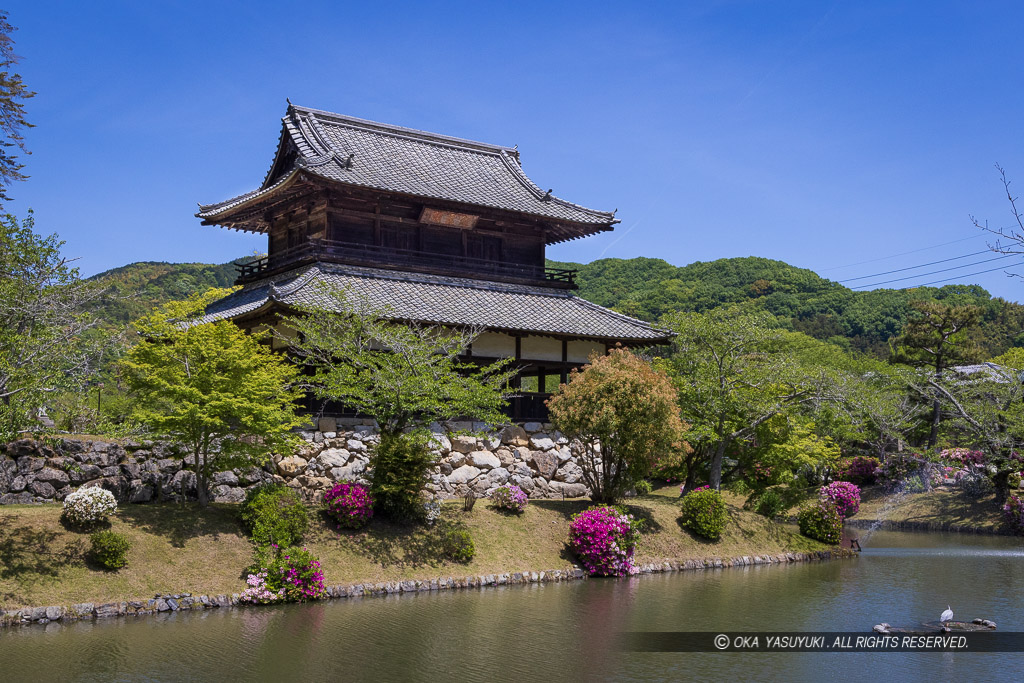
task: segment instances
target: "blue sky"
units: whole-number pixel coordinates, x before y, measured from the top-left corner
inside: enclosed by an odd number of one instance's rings
[[[971,225],[970,215],[1006,227],[1012,219],[994,164],[1024,189],[1024,66],[1019,43],[1024,5],[1012,2],[862,2],[492,3],[8,2],[24,79],[39,94],[29,102],[29,181],[14,186],[7,209],[20,214],[33,207],[39,231],[58,232],[86,275],[138,260],[223,262],[263,247],[266,239],[199,225],[194,207],[256,188],[271,162],[287,97],[299,104],[461,137],[520,147],[524,169],[538,184],[573,202],[618,213],[623,222],[615,232],[549,249],[552,259],[588,261],[603,257],[657,256],[675,264],[751,255],[780,259],[839,281],[984,250],[986,238]],[[999,271],[965,279],[1008,299],[1024,301],[1024,282]],[[1024,261],[1015,258],[899,283],[910,285]],[[923,269],[927,271],[985,259],[981,256]]]

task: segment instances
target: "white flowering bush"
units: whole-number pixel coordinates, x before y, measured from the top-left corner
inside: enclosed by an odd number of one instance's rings
[[[117,504],[116,500],[111,492],[98,487],[79,488],[66,497],[63,504],[63,517],[70,523],[77,526],[91,526],[105,519],[109,515],[117,512]]]

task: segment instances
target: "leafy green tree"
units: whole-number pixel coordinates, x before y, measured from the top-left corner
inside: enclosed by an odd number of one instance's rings
[[[429,423],[458,418],[473,419],[497,426],[508,420],[501,411],[512,392],[510,381],[516,372],[508,359],[482,366],[461,360],[463,355],[480,331],[472,328],[455,328],[399,322],[388,317],[387,309],[379,309],[364,300],[349,296],[345,291],[323,288],[320,294],[330,302],[325,308],[304,308],[282,321],[282,327],[292,332],[279,338],[289,342],[295,361],[312,371],[307,383],[318,397],[339,403],[377,421],[382,441],[376,446],[371,486],[377,512],[393,518],[414,520],[422,509],[417,498],[433,460],[425,437]]]
[[[831,384],[824,373],[805,370],[784,348],[785,334],[770,314],[747,306],[728,306],[701,313],[676,313],[663,319],[676,333],[670,357],[662,361],[673,377],[678,393],[682,419],[691,425],[687,439],[708,471],[710,485],[717,490],[721,486],[723,462],[727,453],[734,455],[753,442],[758,429],[768,420],[804,405],[812,406],[830,398],[825,391]],[[690,489],[694,483],[695,471],[689,471],[685,487]]]
[[[992,372],[978,372],[966,377],[928,378],[929,386],[949,408],[948,428],[960,445],[978,447],[986,452],[988,461],[996,470],[991,476],[1001,503],[1009,492],[1009,477],[1022,469],[1018,453],[1024,450],[1024,386],[1019,369],[1006,368]]]
[[[627,350],[619,348],[604,356],[594,356],[582,372],[574,369],[569,379],[548,402],[551,422],[568,437],[580,440],[586,452],[578,460],[593,500],[600,503],[613,503],[638,481],[648,476],[661,457],[683,448],[683,425],[677,407],[678,397],[671,381],[665,374]]]
[[[508,359],[482,366],[460,360],[480,331],[472,328],[457,328],[399,322],[389,318],[386,309],[376,308],[366,301],[353,298],[343,291],[324,288],[321,293],[331,302],[324,308],[301,308],[299,314],[283,319],[283,327],[296,333],[286,337],[298,362],[313,369],[310,385],[318,397],[338,402],[376,420],[382,434],[397,435],[410,428],[422,428],[432,422],[458,418],[469,418],[497,425],[507,421],[502,410],[512,392],[508,383],[515,373]]]
[[[206,305],[226,295],[230,290],[211,290],[181,302],[172,302],[135,324],[142,340],[129,350],[121,364],[127,381],[139,399],[138,417],[156,433],[188,449],[195,474],[199,503],[205,507],[209,501],[209,480],[214,472],[243,464],[260,464],[295,441],[291,429],[305,423],[295,412],[302,391],[296,387],[298,371],[283,355],[272,352],[268,345],[228,321],[201,322]]]
[[[941,382],[945,371],[958,364],[977,361],[981,353],[966,333],[980,322],[980,309],[973,305],[958,305],[932,301],[912,301],[911,305],[916,314],[906,325],[893,355],[893,362],[928,368],[937,382]],[[933,448],[938,441],[942,402],[941,395],[932,391],[932,413],[928,447]]]
[[[44,238],[34,232],[34,220],[31,213],[22,223],[10,214],[0,217],[0,436],[6,437],[34,423],[46,403],[62,391],[79,390],[87,377],[95,371],[106,341],[101,335],[95,334],[98,320],[88,312],[102,292],[98,286],[80,280],[78,273],[60,253],[62,243],[55,234]]]
[[[15,147],[23,153],[29,154],[23,139],[22,130],[33,126],[25,118],[24,101],[36,95],[24,85],[20,74],[10,72],[20,59],[14,52],[14,42],[11,34],[16,30],[8,21],[8,12],[0,10],[0,130],[4,138],[0,142],[0,201],[10,200],[5,190],[12,182],[24,180],[28,177],[21,172],[24,166],[15,154],[10,153],[10,148]]]

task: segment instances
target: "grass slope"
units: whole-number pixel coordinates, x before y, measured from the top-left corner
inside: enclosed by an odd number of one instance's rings
[[[204,511],[192,504],[125,505],[112,520],[112,530],[128,535],[132,543],[128,567],[116,572],[99,571],[87,565],[88,535],[67,530],[59,521],[59,506],[10,506],[0,509],[0,606],[6,608],[147,598],[157,593],[184,592],[214,594],[240,592],[244,587],[243,570],[251,560],[251,545],[238,526],[233,505],[212,505]],[[523,516],[505,516],[480,500],[471,514],[463,513],[461,501],[451,501],[444,505],[442,523],[464,525],[473,536],[477,556],[467,565],[448,562],[440,553],[437,529],[399,526],[377,521],[361,532],[338,532],[316,514],[305,545],[320,557],[328,584],[346,584],[404,579],[564,568],[574,562],[566,544],[570,516],[590,505],[588,500],[532,501]],[[638,562],[721,557],[815,550],[826,547],[796,534],[794,530],[741,509],[742,499],[728,496],[731,520],[721,540],[715,543],[696,538],[680,527],[677,488],[671,486],[627,502],[632,513],[648,521],[648,529],[638,547]]]
[[[908,494],[895,500],[879,487],[870,487],[863,490],[861,506],[855,520],[879,520],[898,522],[930,522],[934,524],[953,524],[991,530],[997,530],[1003,526],[1002,514],[993,494],[978,498],[974,498],[959,490],[935,490],[925,493]]]

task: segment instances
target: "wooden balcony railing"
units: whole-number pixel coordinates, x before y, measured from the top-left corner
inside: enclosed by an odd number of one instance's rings
[[[256,260],[236,265],[239,275],[236,281],[241,284],[302,263],[317,261],[445,274],[478,279],[506,280],[575,289],[575,270],[549,268],[523,264],[505,263],[481,259],[355,243],[316,239]]]

